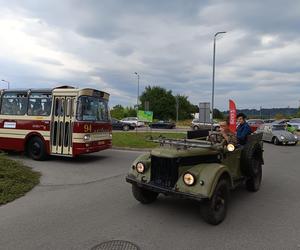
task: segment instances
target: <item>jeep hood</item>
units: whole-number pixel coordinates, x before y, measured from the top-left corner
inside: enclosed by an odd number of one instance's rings
[[[220,153],[216,150],[212,148],[192,148],[182,149],[178,149],[174,147],[163,146],[154,149],[151,151],[151,155],[159,157],[169,158],[188,157],[194,156],[209,155],[216,155]]]

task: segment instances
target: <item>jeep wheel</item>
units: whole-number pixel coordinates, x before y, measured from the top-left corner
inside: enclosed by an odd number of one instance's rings
[[[247,177],[251,177],[256,176],[257,170],[257,164],[263,165],[263,155],[262,157],[263,151],[261,145],[258,143],[253,144],[249,143],[250,144],[246,144],[242,151],[241,158],[241,169],[243,174]]]
[[[129,129],[129,125],[124,125],[123,127],[123,131],[128,131]]]
[[[158,193],[148,190],[142,188],[137,186],[138,185],[133,184],[132,187],[132,191],[134,198],[140,202],[140,203],[144,204],[148,204],[152,203],[157,199]]]
[[[252,164],[253,166],[253,176],[249,177],[246,181],[246,189],[251,192],[257,192],[259,189],[261,184],[262,176],[262,166],[260,162],[254,159],[252,160],[256,162]]]
[[[221,179],[218,183],[213,194],[213,195],[210,200],[205,202],[201,207],[201,211],[203,219],[210,224],[214,225],[218,225],[219,224],[224,220],[226,216],[229,197],[229,187],[228,183],[226,179]]]

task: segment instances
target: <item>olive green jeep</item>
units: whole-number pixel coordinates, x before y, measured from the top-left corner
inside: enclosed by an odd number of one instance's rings
[[[211,224],[216,225],[220,223],[225,219],[228,205],[229,191],[244,184],[248,191],[255,192],[259,190],[262,178],[263,150],[262,138],[261,134],[253,134],[248,137],[248,141],[246,145],[236,147],[231,144],[224,146],[220,144],[214,144],[204,140],[186,139],[180,140],[160,138],[154,141],[160,143],[160,147],[153,149],[151,152],[143,154],[134,161],[126,178],[126,181],[132,184],[132,191],[134,198],[143,204],[148,204],[154,202],[160,194],[176,196],[201,201],[200,211],[204,220]]]

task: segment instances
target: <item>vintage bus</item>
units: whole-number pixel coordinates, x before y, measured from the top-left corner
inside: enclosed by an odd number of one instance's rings
[[[79,89],[67,86],[63,86],[52,89],[40,89],[0,90],[0,149],[5,150],[24,151],[32,158],[36,160],[41,160],[45,159],[47,155],[57,155],[73,157],[82,154],[95,152],[112,147],[112,131],[111,122],[108,105],[109,94],[98,90],[87,88]]]

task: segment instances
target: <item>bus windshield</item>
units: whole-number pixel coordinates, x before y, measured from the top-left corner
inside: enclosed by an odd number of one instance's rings
[[[82,121],[110,121],[110,117],[109,112],[107,101],[103,99],[98,97],[88,96],[81,96],[78,98],[78,102],[77,115],[76,113],[77,120]]]

